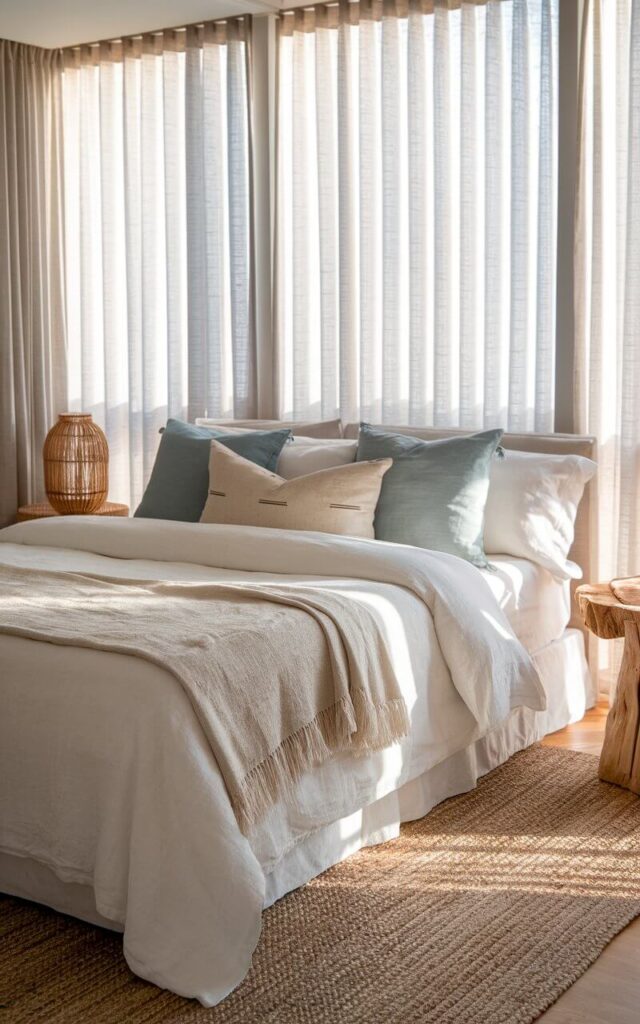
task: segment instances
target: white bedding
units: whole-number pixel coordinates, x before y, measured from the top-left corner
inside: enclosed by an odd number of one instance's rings
[[[392,840],[399,834],[401,823],[426,815],[438,802],[473,788],[478,778],[542,737],[582,718],[586,709],[596,704],[597,692],[586,663],[583,634],[577,629],[567,629],[560,638],[539,651],[534,659],[547,696],[547,711],[538,713],[526,708],[515,709],[506,721],[490,733],[447,758],[409,782],[355,812],[310,832],[290,849],[265,876],[265,907],[335,864],[366,846]],[[97,912],[92,885],[62,882],[52,870],[33,858],[13,856],[0,852],[0,890],[24,898],[34,900],[97,925],[122,931],[122,924],[107,920]]]
[[[492,555],[489,560],[493,570],[483,570],[482,575],[517,636],[529,652],[533,654],[561,637],[570,620],[571,612],[570,584],[568,580],[560,580],[554,577],[550,571],[528,560],[504,555]]]
[[[124,951],[131,968],[145,978],[209,1005],[223,998],[245,976],[259,932],[261,908],[269,898],[265,877],[274,877],[287,856],[313,833],[395,791],[470,744],[480,735],[476,718],[453,685],[445,658],[461,637],[437,634],[427,606],[406,586],[361,578],[360,597],[379,606],[397,666],[405,665],[406,693],[412,720],[411,734],[400,744],[367,757],[341,756],[304,777],[289,803],[278,803],[247,839],[240,833],[217,767],[187,698],[172,676],[142,659],[100,651],[59,647],[11,636],[0,635],[0,850],[48,865],[59,879],[92,887],[99,914],[124,927]],[[192,580],[239,578],[254,563],[271,575],[279,543],[263,531],[248,531],[235,569],[229,567],[231,543],[219,555],[199,556],[209,528],[145,522],[85,519],[82,523],[41,522],[3,530],[0,559],[9,563],[144,578]],[[498,678],[500,645],[512,656],[516,642],[496,604],[486,603],[477,613],[500,640],[491,652]],[[523,682],[514,704],[543,707],[538,689]],[[477,693],[477,706],[508,709],[499,694]],[[395,546],[350,540],[346,545],[376,544],[395,565]],[[299,546],[291,536],[291,564],[299,566]],[[222,562],[222,569],[197,564],[197,559]],[[329,551],[332,540],[322,537],[317,552]],[[455,579],[455,558],[441,556],[451,568]],[[128,555],[124,573],[117,553]],[[470,566],[460,570],[462,587]]]

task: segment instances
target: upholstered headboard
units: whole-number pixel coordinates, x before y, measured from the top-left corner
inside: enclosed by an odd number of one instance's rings
[[[577,454],[597,461],[597,443],[595,437],[569,434],[518,434],[504,433],[501,444],[508,449],[553,454]],[[569,557],[583,569],[583,581],[594,580],[595,538],[597,534],[596,512],[597,504],[595,499],[597,483],[597,474],[587,486],[577,514],[574,543]],[[423,428],[401,425],[381,425],[380,429],[412,435],[428,440],[432,440],[469,434],[469,430]],[[570,625],[586,630],[576,604],[572,599],[572,612]],[[359,429],[359,423],[349,423],[344,426],[344,437],[357,438]],[[572,595],[575,588],[582,580],[572,585]]]
[[[196,425],[214,427],[222,429],[226,426],[236,428],[249,428],[257,430],[267,430],[285,428],[290,429],[294,435],[328,439],[334,439],[343,437],[342,426],[342,421],[338,419],[322,421],[295,421],[264,419],[216,419],[200,417],[195,420]]]

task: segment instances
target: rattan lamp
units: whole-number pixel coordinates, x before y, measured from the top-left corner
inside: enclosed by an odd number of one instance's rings
[[[91,414],[79,413],[59,414],[58,422],[51,428],[46,438],[43,449],[45,488],[49,502],[55,511],[62,515],[95,513],[104,504],[108,493],[108,444],[103,431],[93,422]]]

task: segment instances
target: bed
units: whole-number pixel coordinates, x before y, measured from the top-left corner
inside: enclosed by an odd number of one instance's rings
[[[247,831],[239,829],[219,767],[190,701],[172,673],[149,661],[126,653],[41,642],[27,636],[0,634],[0,889],[124,933],[124,953],[131,968],[142,977],[209,1006],[218,1002],[243,979],[259,936],[262,909],[358,849],[397,837],[401,822],[422,816],[444,798],[474,787],[477,778],[549,732],[580,718],[596,698],[585,655],[584,636],[573,615],[570,587],[526,560],[497,556],[492,572],[454,566],[450,555],[425,559],[425,573],[436,592],[428,601],[415,581],[415,567],[395,545],[314,535],[276,536],[284,531],[89,518],[20,524],[0,534],[0,563],[27,571],[50,570],[120,579],[234,587],[250,584],[323,586],[342,601],[365,607],[378,623],[401,683],[411,719],[408,736],[382,749],[336,755],[308,772]],[[495,642],[495,658],[504,658],[505,687],[485,714],[464,686],[485,646]],[[591,438],[506,434],[505,446],[595,455]],[[580,508],[572,557],[588,576],[591,503],[587,493]],[[530,660],[536,666],[540,692],[517,674]],[[422,437],[443,436],[450,432],[420,431]],[[282,657],[295,662],[294,645]]]

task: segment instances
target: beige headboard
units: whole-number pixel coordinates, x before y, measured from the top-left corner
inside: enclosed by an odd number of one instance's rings
[[[595,437],[567,434],[515,434],[505,433],[501,442],[505,448],[521,451],[528,451],[549,454],[577,454],[597,461],[597,443]],[[592,561],[594,557],[597,526],[596,517],[596,497],[597,475],[587,486],[577,514],[574,544],[569,557],[583,569],[583,581],[593,581]],[[432,440],[469,434],[469,430],[419,428],[402,425],[381,425],[380,429],[407,434],[428,440]],[[586,631],[575,602],[572,601],[571,625]],[[359,430],[359,423],[349,423],[344,428],[344,437],[357,438]],[[578,582],[572,586],[572,593],[576,586]]]
[[[335,439],[343,437],[341,419],[318,421],[295,421],[264,419],[215,419],[200,417],[195,420],[196,425],[213,427],[222,429],[226,426],[237,428],[251,428],[257,430],[267,430],[283,428],[289,428],[294,435],[328,439]]]

